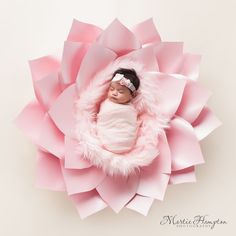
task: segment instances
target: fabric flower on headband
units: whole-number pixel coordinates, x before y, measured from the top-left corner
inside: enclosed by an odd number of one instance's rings
[[[133,92],[136,90],[134,86],[129,79],[127,79],[121,74],[117,73],[113,79],[111,80],[115,82],[115,81],[119,82],[120,85],[123,85],[127,87],[128,88]]]
[[[29,61],[35,94],[35,99],[26,106],[16,119],[16,123],[37,147],[37,171],[36,183],[38,187],[59,191],[65,191],[74,203],[81,217],[84,218],[110,206],[116,213],[125,207],[146,215],[155,199],[162,201],[168,184],[177,184],[195,181],[195,166],[204,163],[204,161],[199,142],[220,125],[220,121],[215,117],[206,103],[211,93],[197,82],[200,56],[183,52],[183,42],[163,42],[151,19],[142,22],[129,29],[122,24],[119,20],[115,19],[105,30],[94,25],[74,20],[64,46],[62,58],[58,59],[52,56],[47,56]],[[138,112],[141,124],[136,144],[130,152],[123,155],[113,153],[103,149],[96,136],[96,114],[107,90],[113,74],[118,68],[131,68],[136,71],[140,79],[140,87],[133,102]],[[122,80],[125,85],[130,86],[127,80]]]

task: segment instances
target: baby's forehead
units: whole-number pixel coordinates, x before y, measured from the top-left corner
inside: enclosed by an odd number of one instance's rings
[[[129,89],[123,85],[120,85],[120,83],[116,81],[112,81],[110,84],[110,86],[111,86],[117,89]]]

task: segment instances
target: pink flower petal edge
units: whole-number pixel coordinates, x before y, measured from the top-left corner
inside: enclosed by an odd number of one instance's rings
[[[96,190],[90,190],[92,191],[77,194],[69,196],[74,203],[79,214],[81,218],[81,219],[85,219],[85,218],[102,210],[107,207],[107,205],[102,199],[99,195]]]
[[[104,201],[117,213],[131,200],[136,193],[139,182],[139,176],[137,175],[132,175],[128,177],[116,176],[110,177],[112,176],[107,176],[104,180],[104,181],[99,184],[96,189]]]
[[[147,216],[148,213],[151,207],[154,200],[153,198],[143,196],[139,195],[135,195],[135,196],[126,206],[127,208],[135,211],[140,213],[141,214],[145,216]]]
[[[36,179],[35,183],[36,187],[40,188],[49,189],[55,191],[66,191],[66,188],[63,176],[62,174],[60,160],[56,157],[49,153],[39,150],[38,151],[37,156],[36,175]]]

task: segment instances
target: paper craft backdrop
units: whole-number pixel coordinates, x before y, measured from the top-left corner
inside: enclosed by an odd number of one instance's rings
[[[174,235],[199,235],[219,235],[226,232],[232,235],[235,231],[233,223],[235,215],[235,189],[234,185],[235,173],[235,157],[234,142],[236,112],[234,107],[236,102],[235,91],[236,84],[235,77],[236,30],[232,23],[236,20],[234,13],[236,6],[235,1],[212,1],[195,1],[191,0],[169,1],[160,0],[154,1],[80,1],[18,1],[14,0],[2,3],[0,8],[1,46],[1,114],[0,118],[1,132],[1,195],[0,199],[1,209],[0,216],[1,220],[0,235],[92,235],[96,234],[107,235],[161,235],[165,234]],[[24,105],[34,97],[27,60],[42,56],[46,53],[62,55],[62,45],[73,18],[93,23],[105,28],[114,18],[118,17],[123,23],[130,26],[152,16],[163,39],[173,41],[185,41],[185,50],[203,55],[202,59],[199,82],[212,91],[213,95],[208,103],[218,117],[224,124],[204,140],[201,144],[206,163],[198,167],[196,173],[197,183],[184,184],[169,187],[167,191],[163,202],[156,202],[151,209],[148,216],[144,217],[126,209],[122,210],[118,215],[107,209],[83,221],[78,216],[72,204],[68,202],[66,194],[37,189],[34,187],[35,167],[35,148],[14,125],[13,121]],[[181,217],[190,218],[198,214],[209,215],[211,219],[219,219],[227,221],[227,225],[216,225],[215,229],[178,228],[172,225],[159,225],[164,215],[177,215]]]

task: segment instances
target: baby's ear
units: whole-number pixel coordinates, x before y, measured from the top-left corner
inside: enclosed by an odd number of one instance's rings
[[[137,94],[135,91],[131,93],[132,97],[135,98]]]

